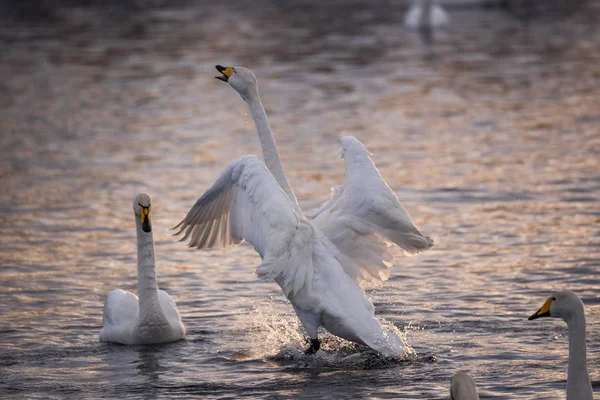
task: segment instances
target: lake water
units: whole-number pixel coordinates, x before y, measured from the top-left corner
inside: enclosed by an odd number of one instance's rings
[[[0,29],[0,227],[0,398],[362,398],[447,399],[450,376],[461,369],[473,374],[483,399],[565,399],[567,360],[567,325],[559,319],[527,321],[554,289],[575,290],[587,305],[588,363],[595,394],[600,397],[600,5],[592,0],[569,17],[520,21],[501,9],[450,9],[452,22],[429,46],[401,24],[407,2],[256,1],[200,2],[158,8],[122,7],[49,8],[36,13],[3,5],[5,22]],[[248,153],[261,154],[253,123],[245,104],[229,85],[214,79],[214,64],[247,66],[255,71],[290,182],[304,210],[315,209],[344,178],[344,165],[335,153],[340,135],[356,135],[369,149],[383,177],[396,192],[421,231],[435,239],[435,247],[425,254],[406,258],[397,248],[391,279],[380,286],[365,287],[383,324],[405,334],[414,354],[404,360],[391,360],[322,333],[324,349],[312,357],[301,354],[307,344],[294,312],[276,284],[257,280],[254,271],[261,259],[249,246],[198,252],[175,240],[171,230],[229,161]],[[144,190],[152,195],[158,283],[176,300],[189,334],[184,341],[158,346],[122,346],[98,342],[104,300],[114,287],[137,292],[133,197]]]

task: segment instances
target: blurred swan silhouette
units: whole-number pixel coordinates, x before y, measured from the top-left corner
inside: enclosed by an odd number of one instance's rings
[[[569,351],[566,400],[593,400],[593,394],[587,367],[586,354],[586,325],[584,305],[577,295],[571,291],[561,291],[555,293],[550,297],[546,301],[540,309],[528,318],[531,320],[543,317],[549,317],[562,318],[567,324],[569,336]]]
[[[438,4],[433,0],[414,0],[405,16],[404,23],[407,27],[415,29],[428,27],[429,28],[439,27],[449,23],[450,19],[446,11]]]
[[[417,29],[426,45],[431,45],[433,42],[433,33],[435,29],[448,24],[450,20],[449,16],[443,8],[433,0],[414,0],[405,16],[404,23],[407,28]]]
[[[356,138],[349,136],[341,138],[342,152],[346,167],[346,179],[343,186],[338,188],[311,220],[305,217],[285,176],[273,135],[258,92],[258,84],[252,71],[242,67],[216,67],[223,74],[218,78],[230,84],[248,104],[255,122],[265,158],[266,167],[254,156],[245,156],[229,164],[216,181],[196,203],[177,227],[191,247],[205,248],[236,245],[246,239],[264,259],[257,271],[259,276],[274,279],[284,291],[311,340],[310,352],[316,352],[320,346],[317,331],[320,325],[334,335],[368,346],[384,354],[403,355],[402,342],[397,336],[382,329],[374,316],[373,307],[358,283],[364,280],[378,282],[388,278],[392,259],[387,250],[394,242],[411,255],[421,252],[433,246],[433,241],[419,232],[395,194],[380,176],[366,149]]]
[[[163,290],[158,290],[155,269],[154,246],[151,218],[151,197],[143,192],[134,198],[133,207],[136,221],[138,256],[138,279],[139,299],[135,294],[118,289],[113,290],[108,296],[104,308],[102,329],[100,333],[100,341],[107,342],[114,342],[129,345],[162,343],[176,341],[185,337],[185,328],[182,323],[176,304],[170,296]]]

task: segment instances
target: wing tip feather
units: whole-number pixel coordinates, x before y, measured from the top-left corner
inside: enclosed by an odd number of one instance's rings
[[[417,240],[411,241],[410,245],[405,247],[401,246],[404,251],[405,255],[410,256],[414,256],[422,253],[430,249],[434,246],[434,241],[431,237],[427,236],[420,236]]]

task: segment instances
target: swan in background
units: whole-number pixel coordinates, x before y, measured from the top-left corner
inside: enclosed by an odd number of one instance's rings
[[[182,323],[179,312],[173,299],[163,290],[158,290],[155,269],[154,245],[151,221],[151,197],[147,194],[143,193],[137,195],[134,200],[133,205],[136,223],[137,237],[138,281],[139,299],[135,294],[118,289],[113,290],[108,296],[104,307],[103,320],[103,326],[100,332],[100,341],[107,342],[114,342],[129,345],[162,343],[176,341],[185,337],[185,328]]]
[[[450,392],[452,400],[479,400],[479,398],[476,385],[470,375],[464,372],[458,372],[453,375],[451,381],[451,385]]]
[[[358,283],[365,280],[376,283],[389,279],[393,256],[387,251],[393,242],[403,249],[406,254],[417,254],[426,250],[433,246],[433,240],[421,234],[394,193],[382,178],[370,157],[370,153],[359,140],[351,136],[341,137],[341,155],[345,161],[346,176],[344,184],[333,191],[331,198],[311,217],[312,226],[323,232],[336,248],[335,256],[348,275]],[[216,68],[222,75],[217,78],[230,84],[240,95],[247,104],[254,120],[261,145],[266,166],[288,198],[298,216],[303,215],[296,198],[286,178],[274,137],[265,111],[259,95],[257,79],[252,71],[243,67],[224,67],[217,64]]]
[[[438,4],[433,0],[414,0],[411,6],[405,16],[404,23],[407,27],[415,29],[429,29],[439,27],[448,24],[450,19],[446,11]]]
[[[593,393],[587,368],[586,353],[586,324],[584,306],[582,302],[576,294],[570,291],[555,292],[551,297],[549,297],[540,309],[528,318],[531,320],[543,317],[550,317],[561,318],[567,323],[569,338],[569,351],[567,385],[567,400],[593,400]]]

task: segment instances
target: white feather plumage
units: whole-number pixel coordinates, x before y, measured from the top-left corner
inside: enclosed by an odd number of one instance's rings
[[[99,335],[101,342],[114,342],[128,345],[162,343],[175,341],[185,337],[185,328],[182,323],[177,307],[173,299],[164,290],[157,290],[154,255],[154,244],[150,221],[150,210],[151,200],[149,195],[144,193],[136,196],[133,206],[135,215],[138,244],[138,285],[140,297],[132,293],[117,289],[110,292],[105,303],[103,315],[103,325]],[[145,228],[150,230],[144,230],[140,217],[141,208],[148,210]]]
[[[237,244],[243,239],[251,243],[264,260],[257,270],[259,276],[273,279],[280,285],[312,339],[317,339],[317,327],[322,326],[335,335],[369,346],[385,354],[402,354],[402,343],[396,335],[384,331],[375,318],[372,305],[358,284],[364,280],[378,282],[389,278],[392,256],[387,250],[394,242],[411,255],[429,249],[434,243],[418,231],[395,194],[383,180],[369,156],[369,152],[356,138],[348,136],[341,139],[342,151],[346,167],[346,180],[311,220],[306,219],[286,178],[275,141],[258,92],[258,84],[253,72],[243,67],[227,68],[217,66],[223,77],[241,96],[248,105],[256,125],[265,161],[266,167],[254,156],[246,156],[229,164],[217,180],[198,201],[178,227],[185,235],[182,240],[190,239],[190,246],[202,248]],[[229,228],[231,232],[229,236],[224,234]]]
[[[403,355],[402,342],[393,334],[383,330],[374,316],[372,305],[360,287],[345,272],[335,256],[337,249],[328,241],[327,237],[302,216],[298,216],[289,200],[269,171],[255,155],[247,155],[230,163],[211,187],[200,198],[177,227],[185,234],[182,240],[190,239],[190,247],[207,248],[216,245],[237,245],[243,239],[249,242],[264,259],[256,271],[260,277],[276,280],[292,304],[303,325],[312,339],[316,339],[319,325],[340,337],[366,345],[384,354],[398,356]],[[209,226],[220,225],[222,221],[229,221],[230,229],[211,230],[209,235],[204,234]]]

